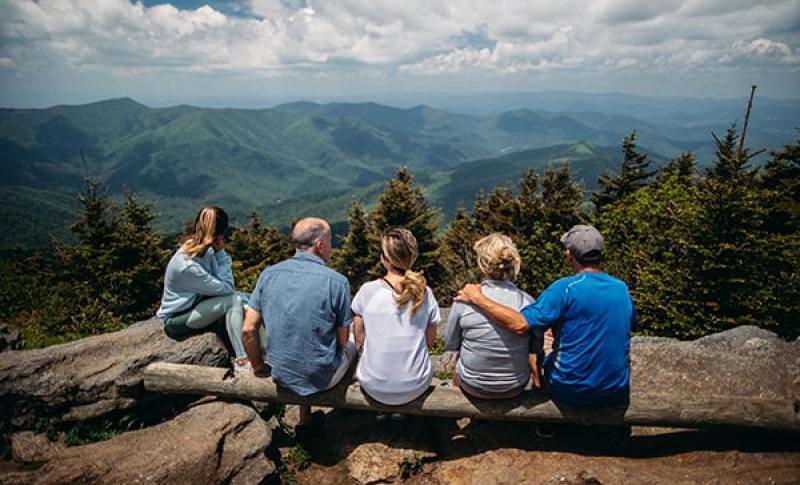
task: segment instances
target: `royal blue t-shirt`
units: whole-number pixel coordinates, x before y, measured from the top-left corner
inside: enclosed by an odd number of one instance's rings
[[[554,339],[553,352],[545,359],[544,370],[551,392],[556,400],[572,406],[605,406],[628,403],[629,397],[629,362],[630,332],[636,318],[635,309],[626,285],[620,280],[602,272],[583,272],[556,281],[543,292],[537,301],[520,310],[532,330],[553,329]]]

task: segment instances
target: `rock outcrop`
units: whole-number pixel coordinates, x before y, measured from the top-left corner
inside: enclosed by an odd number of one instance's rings
[[[194,484],[225,483],[234,485],[258,483],[275,472],[275,466],[263,453],[272,440],[272,433],[266,422],[250,407],[239,404],[216,401],[197,405],[167,422],[145,429],[125,433],[107,441],[56,450],[46,457],[50,460],[37,470],[11,473],[0,476],[0,485],[27,484],[108,483]]]
[[[800,340],[786,342],[773,333],[753,326],[741,326],[692,341],[682,341],[667,338],[633,337],[631,347],[631,380],[632,392],[643,391],[668,393],[693,399],[698,397],[725,396],[736,396],[763,399],[791,399],[800,400]]]
[[[228,366],[228,353],[224,342],[215,333],[203,333],[178,342],[166,336],[161,323],[155,319],[137,323],[123,330],[42,349],[6,352],[0,353],[0,414],[16,428],[31,428],[37,419],[47,418],[57,422],[81,421],[106,415],[116,411],[129,409],[156,399],[163,403],[165,396],[147,394],[143,389],[141,370],[151,362],[168,362],[215,366]]]

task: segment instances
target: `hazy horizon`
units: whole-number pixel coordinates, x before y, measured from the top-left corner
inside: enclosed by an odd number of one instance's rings
[[[366,99],[420,93],[444,95],[557,91],[584,93],[623,93],[636,96],[712,99],[746,98],[751,84],[759,85],[759,97],[796,100],[800,85],[800,0],[768,0],[755,3],[742,0],[670,0],[651,4],[630,0],[572,0],[556,4],[537,1],[506,0],[490,4],[471,0],[441,3],[344,0],[329,3],[312,0],[184,0],[131,2],[127,0],[0,0],[0,105],[8,107],[39,107],[129,97],[148,105],[197,104],[206,100],[220,106],[243,99],[264,104],[303,99]]]

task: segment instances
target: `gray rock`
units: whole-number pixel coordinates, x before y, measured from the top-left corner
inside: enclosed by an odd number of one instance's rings
[[[15,461],[27,463],[39,463],[48,461],[64,449],[65,445],[60,442],[51,442],[46,434],[36,434],[27,430],[26,432],[15,433],[11,438],[11,446],[12,456]]]
[[[225,344],[215,333],[205,333],[179,341],[166,337],[161,323],[156,318],[132,325],[126,329],[69,343],[36,350],[4,352],[0,354],[0,414],[9,420],[14,427],[31,427],[38,418],[49,418],[56,422],[87,420],[155,401],[164,402],[164,396],[146,393],[143,388],[141,370],[150,363],[158,361],[213,366],[226,366],[229,360]]]
[[[631,384],[634,391],[671,393],[694,399],[698,396],[721,396],[732,395],[755,398],[787,398],[800,399],[800,341],[786,342],[771,332],[753,326],[743,326],[691,341],[680,341],[673,339],[638,337],[633,339],[631,347]]]
[[[275,466],[263,453],[272,440],[271,430],[252,408],[236,403],[212,402],[193,407],[172,420],[146,429],[125,433],[107,441],[64,449],[54,455],[50,461],[35,471],[10,473],[0,477],[0,484],[134,483],[171,484],[249,484],[258,483],[275,472]]]

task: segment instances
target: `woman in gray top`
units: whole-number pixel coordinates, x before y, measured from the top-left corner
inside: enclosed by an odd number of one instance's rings
[[[530,335],[520,336],[493,322],[471,305],[455,302],[452,307],[445,335],[445,349],[459,352],[454,381],[467,394],[486,399],[501,399],[513,397],[521,393],[531,377],[531,365],[536,361],[530,354]],[[532,302],[533,298],[510,282],[518,274],[520,267],[520,257],[516,247],[510,238],[497,232],[481,239],[474,245],[479,266],[485,277],[481,284],[483,294],[499,303],[519,310]]]

